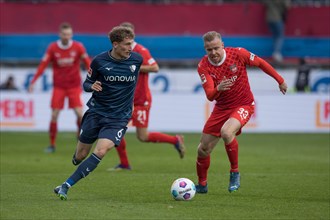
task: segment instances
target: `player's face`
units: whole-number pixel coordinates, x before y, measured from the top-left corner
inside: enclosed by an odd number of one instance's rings
[[[224,55],[224,43],[218,38],[216,38],[211,41],[205,41],[204,43],[204,47],[206,51],[208,58],[214,63],[220,63]]]
[[[67,45],[72,38],[73,34],[73,32],[71,28],[65,28],[67,29],[62,29],[60,32],[59,37],[60,35],[60,39],[63,45]]]
[[[114,42],[113,46],[113,50],[115,54],[115,58],[120,59],[125,59],[129,57],[131,53],[132,49],[132,46],[134,41],[133,39],[125,38],[122,42],[118,43],[119,42]]]

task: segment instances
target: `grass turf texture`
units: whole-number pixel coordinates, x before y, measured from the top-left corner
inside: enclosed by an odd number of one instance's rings
[[[75,146],[75,135],[71,133],[59,133],[56,153],[46,155],[43,151],[48,142],[48,133],[1,132],[1,219],[151,219],[208,219],[329,219],[329,134],[244,134],[238,137],[240,152],[241,189],[231,194],[227,191],[229,175],[229,163],[221,140],[213,152],[209,172],[209,193],[205,195],[196,194],[193,200],[185,202],[173,200],[170,194],[170,187],[175,178],[186,177],[196,182],[197,178],[195,172],[196,149],[201,134],[184,134],[188,152],[182,161],[172,146],[166,144],[140,143],[133,134],[127,134],[128,152],[132,167],[132,171],[110,172],[105,170],[118,164],[118,158],[115,150],[110,151],[94,172],[70,189],[67,201],[61,201],[53,192],[53,188],[63,182],[76,168],[70,163]]]

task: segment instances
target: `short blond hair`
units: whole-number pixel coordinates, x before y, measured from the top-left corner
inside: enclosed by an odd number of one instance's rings
[[[215,31],[210,31],[206,33],[203,35],[203,38],[204,42],[208,42],[213,41],[215,38],[219,38],[222,42],[222,38],[220,34],[221,33],[219,33]]]

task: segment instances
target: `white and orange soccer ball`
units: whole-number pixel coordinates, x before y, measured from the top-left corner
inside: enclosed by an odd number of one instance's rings
[[[196,190],[195,184],[189,179],[187,178],[179,178],[174,181],[171,187],[171,193],[174,199],[177,200],[185,201],[190,200],[195,196]]]

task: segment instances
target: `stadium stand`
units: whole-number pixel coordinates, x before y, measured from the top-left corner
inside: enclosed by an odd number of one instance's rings
[[[39,61],[49,42],[57,39],[58,25],[64,21],[70,22],[74,27],[76,39],[84,43],[90,55],[94,56],[109,47],[107,32],[114,26],[124,21],[134,22],[137,32],[137,40],[148,47],[156,59],[162,64],[171,66],[194,65],[204,54],[201,37],[206,31],[213,30],[219,31],[223,36],[226,46],[242,46],[267,59],[271,57],[272,40],[264,18],[265,14],[265,7],[257,1],[120,1],[0,1],[0,28],[1,64],[16,63],[30,63],[34,64]],[[300,57],[306,57],[312,62],[329,67],[330,53],[330,30],[329,26],[330,14],[329,1],[303,1],[295,0],[289,11],[286,26],[286,36],[284,44],[283,53],[286,65],[297,64]]]

